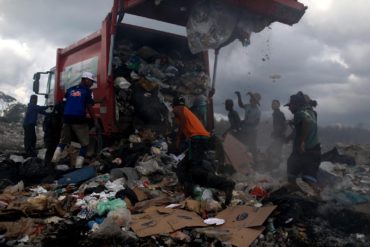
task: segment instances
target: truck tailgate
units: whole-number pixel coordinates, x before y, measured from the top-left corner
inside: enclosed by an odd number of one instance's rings
[[[149,18],[174,24],[184,26],[186,26],[190,11],[195,2],[200,2],[196,0],[124,0],[124,8],[125,12],[131,14]],[[296,0],[222,0],[238,7],[263,16],[269,18],[273,21],[277,21],[285,24],[292,25],[298,22],[305,12],[306,8],[304,5]]]

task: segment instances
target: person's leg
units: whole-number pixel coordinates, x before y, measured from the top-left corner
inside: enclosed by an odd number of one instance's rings
[[[79,153],[79,155],[76,159],[76,168],[81,168],[82,166],[87,153],[87,150],[89,142],[89,129],[87,124],[76,124],[71,126],[73,131],[76,135],[81,146]]]
[[[29,127],[30,126],[27,125],[23,126],[24,130],[24,148],[27,155],[31,154],[30,153],[30,136]]]
[[[206,182],[208,186],[206,187],[214,188],[225,192],[225,197],[226,195],[225,201],[225,205],[229,205],[231,201],[232,197],[232,193],[235,187],[235,182],[232,181],[227,179],[224,177],[216,175],[212,173],[208,173],[208,176],[206,176]]]
[[[302,159],[300,159],[300,155],[296,153],[292,153],[288,159],[287,162],[287,170],[288,182],[294,185],[295,183],[296,185],[296,179],[301,173],[301,165]]]
[[[193,194],[194,186],[191,173],[189,170],[189,162],[188,157],[186,157],[177,165],[176,174],[177,175],[179,184],[181,184],[184,188],[185,197],[186,196],[192,196]]]
[[[321,149],[319,145],[311,150],[307,150],[304,156],[304,160],[302,170],[302,179],[306,182],[310,184],[318,193],[319,189],[317,185],[317,173],[320,165],[321,159]]]
[[[191,138],[190,142],[189,159],[193,166],[194,165],[200,165],[203,160],[205,157],[205,153],[207,149],[208,138],[201,139]]]
[[[36,155],[37,157],[36,148],[36,142],[37,140],[35,126],[33,125],[31,126],[30,127],[30,146],[31,156],[35,157]]]
[[[232,198],[232,192],[235,186],[234,182],[225,178],[226,177],[219,176],[213,173],[206,170],[202,167],[200,167],[202,166],[192,167],[191,172],[194,185],[195,184],[197,184],[203,187],[212,188],[223,191],[226,193],[225,205],[229,204]]]
[[[267,153],[269,163],[267,168],[270,169],[278,169],[280,165],[283,143],[281,140],[282,139],[276,139],[276,138],[272,140],[272,142],[268,148],[266,153]]]
[[[70,143],[71,139],[71,125],[67,124],[63,124],[61,132],[61,137],[58,145],[56,149],[55,150],[52,160],[52,162],[56,163],[59,162],[60,158],[61,155],[66,145]]]

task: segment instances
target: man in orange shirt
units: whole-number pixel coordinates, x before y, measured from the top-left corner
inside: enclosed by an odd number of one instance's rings
[[[176,124],[179,126],[176,143],[176,147],[179,148],[182,140],[186,139],[189,143],[189,149],[187,159],[180,165],[179,165],[177,174],[179,179],[179,183],[183,183],[186,195],[192,195],[194,187],[197,184],[204,187],[208,187],[218,189],[224,191],[226,195],[225,204],[226,205],[230,204],[235,183],[223,177],[216,175],[212,165],[209,164],[205,159],[205,152],[207,152],[210,135],[201,122],[185,105],[185,101],[183,97],[178,97],[174,99],[172,106]]]

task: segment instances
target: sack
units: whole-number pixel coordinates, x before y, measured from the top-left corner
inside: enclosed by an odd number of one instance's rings
[[[136,115],[140,120],[147,124],[159,124],[164,123],[166,117],[168,112],[166,106],[162,103],[160,101],[158,97],[158,91],[153,89],[150,93],[141,88],[136,86],[133,91],[132,104],[134,107]]]
[[[25,178],[39,178],[48,176],[50,171],[49,167],[45,164],[43,160],[36,157],[34,158],[30,158],[28,159],[19,166],[19,176],[24,179]]]

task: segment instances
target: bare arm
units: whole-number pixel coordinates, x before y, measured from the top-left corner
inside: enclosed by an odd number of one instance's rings
[[[90,116],[90,117],[94,119],[95,117],[95,116],[92,105],[88,105],[87,107],[87,111]]]
[[[307,138],[308,134],[308,125],[307,120],[304,120],[302,123],[302,135],[300,139],[300,144],[299,148],[301,153],[305,152],[305,148],[304,143]]]
[[[185,119],[182,112],[180,108],[175,108],[173,111],[173,112],[175,116],[175,120],[177,124],[179,127],[176,140],[176,148],[178,148],[180,147],[180,143],[181,141],[184,137],[183,131],[185,123]]]
[[[240,108],[245,108],[245,105],[242,101],[241,96],[239,91],[236,91],[235,94],[237,95],[238,99],[238,104]]]

